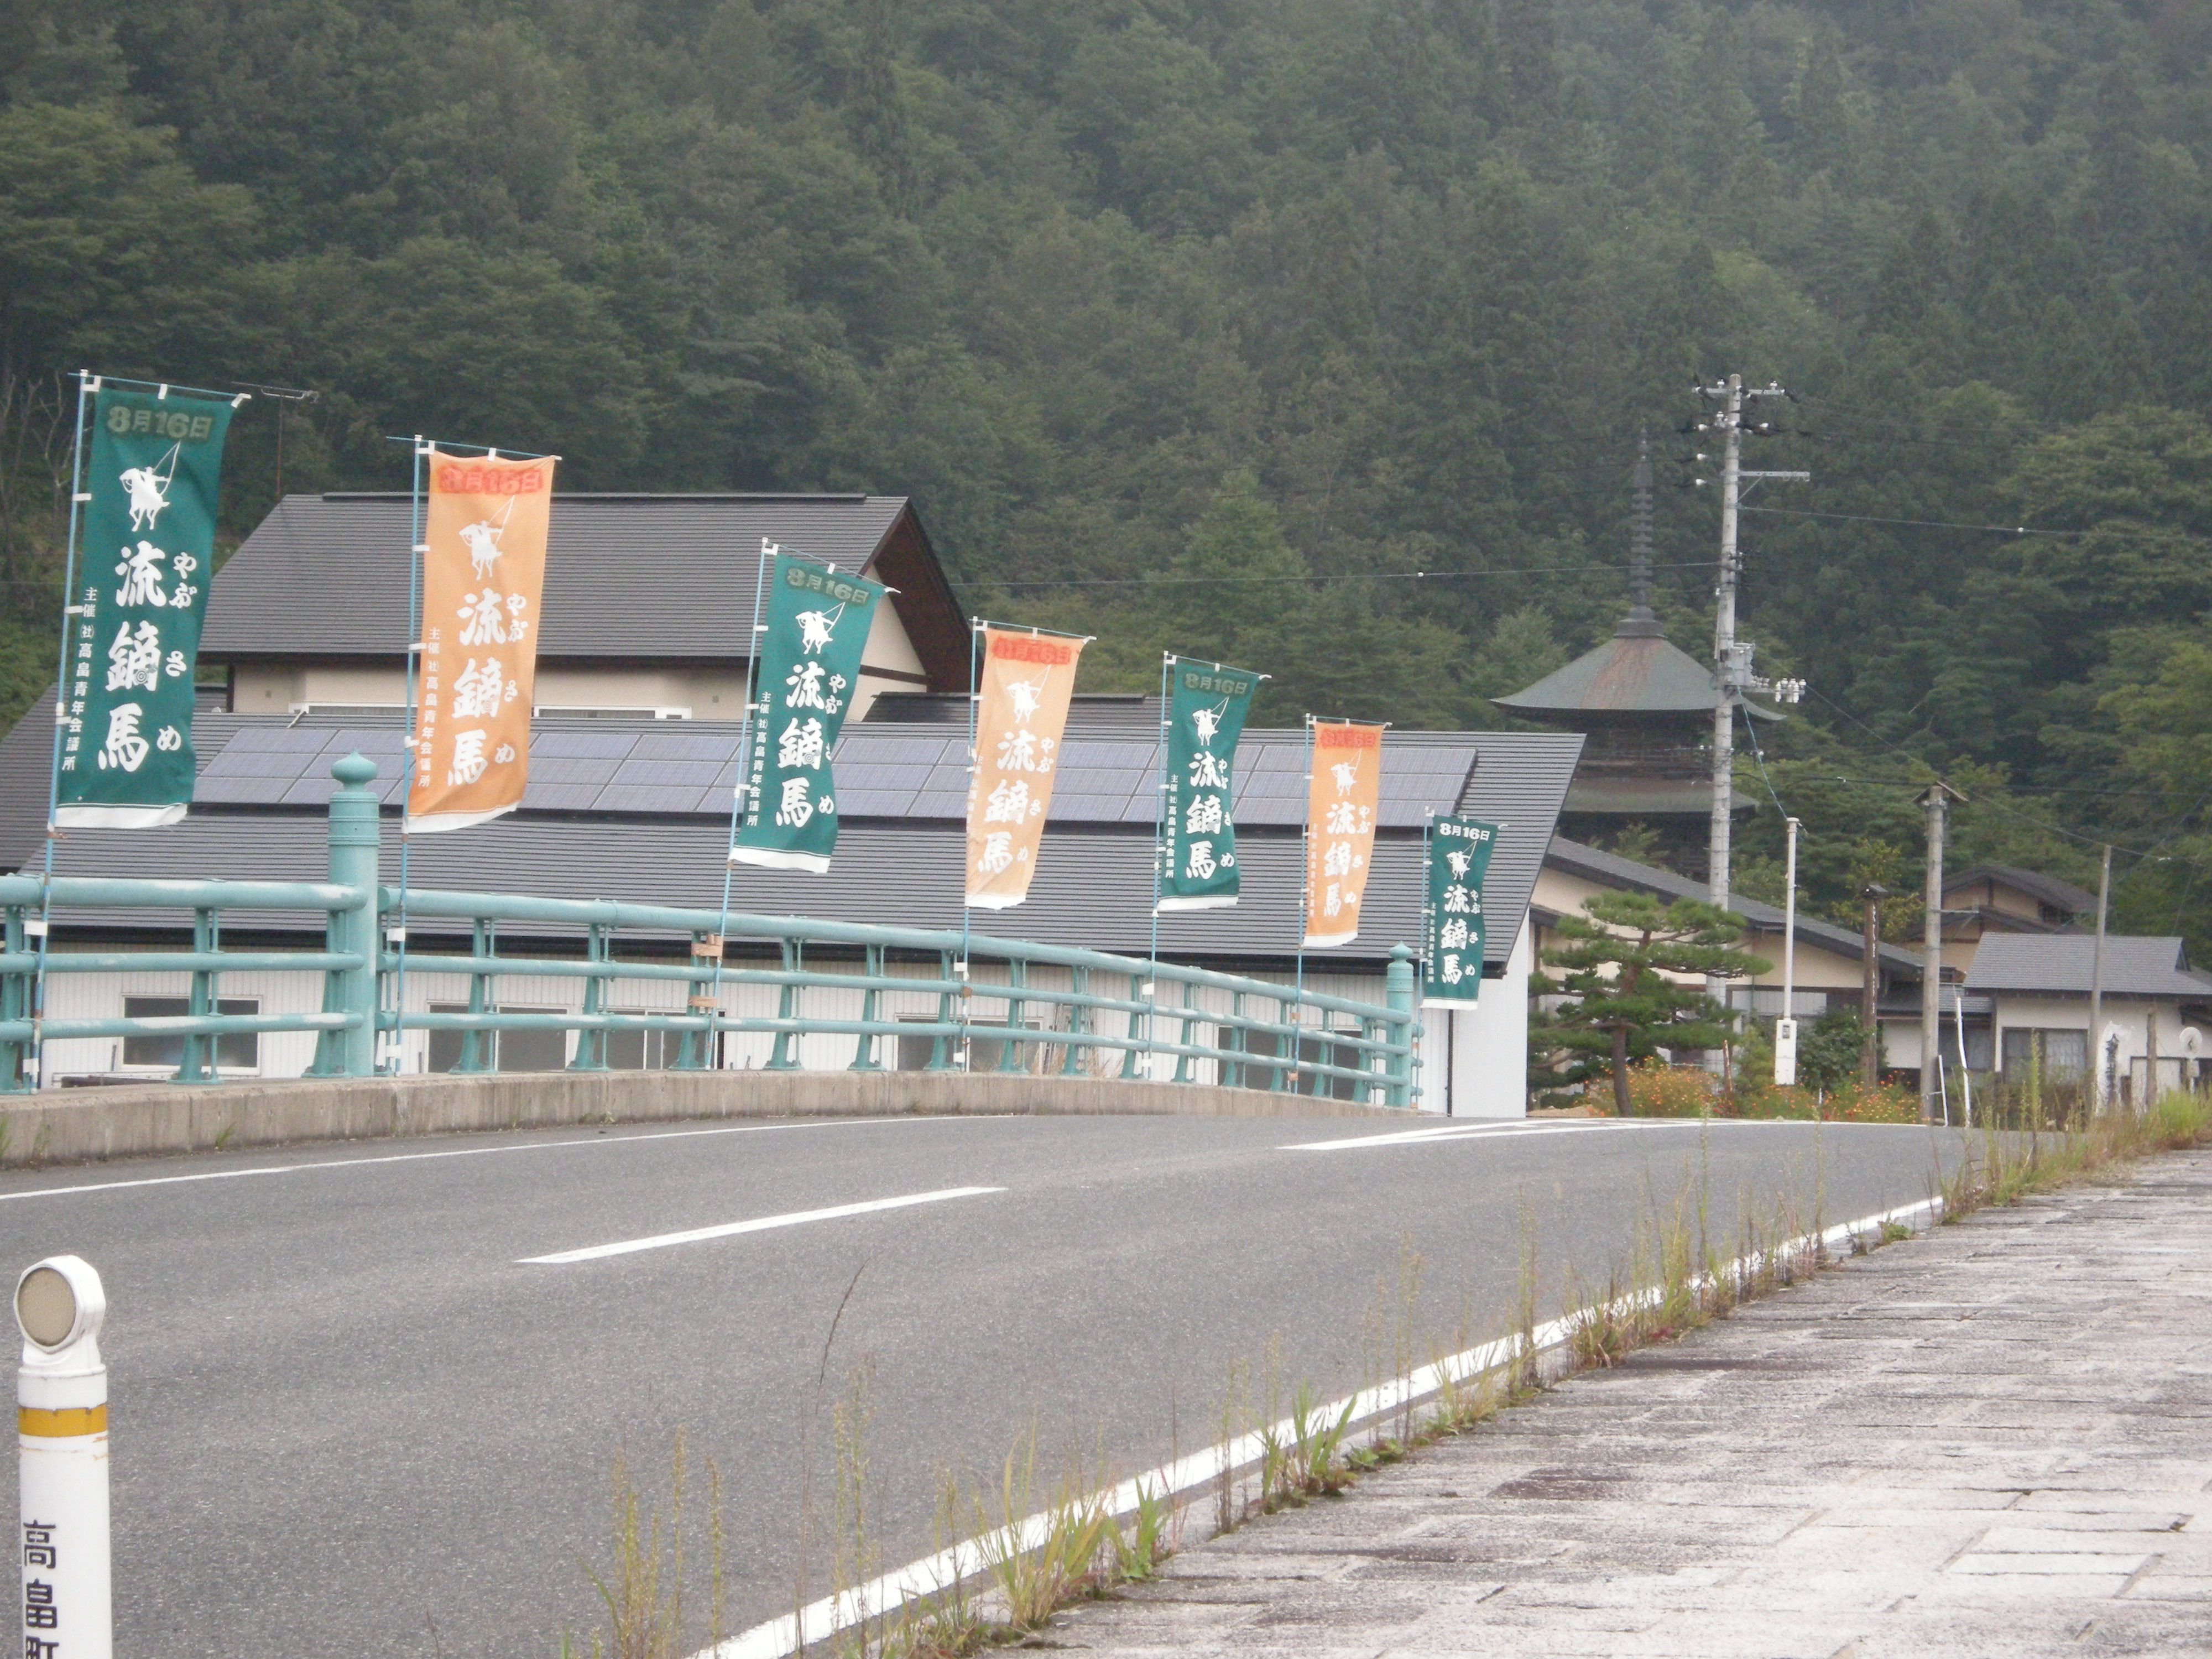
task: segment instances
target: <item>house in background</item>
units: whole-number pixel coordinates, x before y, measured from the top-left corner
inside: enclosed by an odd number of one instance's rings
[[[552,714],[738,720],[743,713],[763,544],[872,577],[896,590],[877,613],[853,706],[857,715],[883,690],[968,691],[970,648],[967,623],[912,503],[904,497],[859,495],[562,495],[552,501],[536,687],[538,709]],[[407,494],[340,493],[286,496],[222,567],[210,595],[200,653],[204,679],[220,675],[222,708],[252,715],[405,708],[412,507]]]
[[[763,541],[880,579],[896,590],[870,635],[852,720],[834,756],[843,823],[833,874],[741,869],[733,897],[739,913],[961,928],[970,642],[968,623],[909,501],[892,495],[556,495],[545,582],[530,785],[520,811],[489,824],[416,841],[409,861],[413,885],[713,908],[720,902]],[[286,497],[216,575],[201,657],[224,681],[195,722],[198,781],[189,817],[157,830],[73,830],[56,846],[58,874],[322,879],[332,763],[356,750],[378,763],[386,822],[383,880],[397,883],[406,724],[410,501],[404,495],[334,495]],[[1238,756],[1235,802],[1244,894],[1235,908],[1151,918],[1160,757],[1157,699],[1078,696],[1030,901],[977,927],[982,933],[1145,957],[1156,935],[1163,957],[1286,983],[1298,977],[1308,760],[1303,731],[1247,731]],[[1381,1005],[1392,948],[1423,939],[1425,824],[1433,813],[1466,812],[1504,823],[1483,891],[1490,924],[1478,1007],[1427,1014],[1417,1075],[1428,1110],[1513,1117],[1524,1111],[1530,893],[1583,744],[1568,733],[1392,732],[1386,739],[1377,837],[1358,939],[1303,957],[1308,988]],[[49,691],[0,743],[0,868],[34,865],[43,843],[54,703]],[[57,1016],[154,1016],[184,1007],[189,975],[120,969],[55,978],[49,1004]],[[162,1076],[176,1067],[180,1039],[146,1036],[52,1043],[46,1075],[83,1081]],[[223,1012],[311,1012],[321,1005],[319,975],[239,971],[222,975]],[[179,944],[177,933],[119,911],[65,917],[55,948],[141,951]],[[225,1036],[215,1058],[231,1074],[296,1077],[313,1059],[312,1034]],[[499,1070],[555,1069],[574,1054],[572,1033],[505,1030],[491,1041]],[[498,1006],[515,1012],[580,1009],[580,979],[514,975],[497,981]],[[320,920],[236,917],[229,937],[304,947],[323,934]],[[466,1006],[468,976],[414,971],[405,983],[412,1011]],[[658,1067],[676,1051],[656,1033],[619,1033],[607,1045],[614,1065]],[[681,980],[616,981],[629,1011],[681,1009]],[[460,1046],[447,1034],[410,1033],[408,1069],[450,1067]],[[854,1060],[854,1038],[815,1036],[799,1044],[802,1065],[840,1068]],[[775,988],[728,983],[722,1003],[732,1014],[774,1017]],[[769,1037],[732,1034],[719,1063],[761,1065]],[[884,993],[893,1017],[935,1018],[934,994]],[[859,994],[821,992],[818,1017],[856,1018]],[[469,940],[420,923],[410,930],[428,949],[466,951]],[[888,1043],[887,1064],[925,1065],[934,1042]],[[1334,1028],[1316,1030],[1313,1050],[1346,1061]],[[688,961],[688,939],[638,945]],[[1194,1040],[1218,1047],[1220,1025],[1199,1018]],[[1231,1008],[1207,992],[1200,1013]]]
[[[1975,958],[1976,948],[1985,936],[1993,933],[2053,933],[2072,929],[2094,915],[2097,901],[2093,894],[2064,881],[2017,866],[1979,863],[1948,878],[1943,890],[1942,956],[1945,968],[1964,975]]]
[[[2052,1082],[2079,1081],[2094,1065],[2090,1004],[2097,941],[2086,933],[1990,933],[1980,940],[1964,984],[1967,1000],[1987,999],[1990,1034],[1989,1053],[2000,1078],[2023,1085],[2032,1069]],[[2164,1090],[2195,1085],[2204,1079],[2205,1033],[2212,1024],[2212,976],[2192,969],[2179,937],[2114,935],[2105,939],[2101,1035],[2111,1076],[2124,1098],[2144,1102]]]
[[[1560,942],[1556,923],[1562,915],[1579,915],[1586,899],[1601,891],[1642,891],[1669,902],[1680,898],[1705,899],[1708,892],[1703,883],[1557,836],[1545,856],[1532,901],[1537,958]],[[1799,911],[1796,921],[1796,981],[1790,1012],[1801,1020],[1814,1020],[1838,1008],[1856,1012],[1862,1005],[1865,955],[1862,934]],[[1767,1018],[1784,1013],[1784,912],[1779,907],[1739,897],[1730,902],[1749,926],[1739,947],[1770,962],[1769,971],[1755,979],[1729,987],[1729,1005],[1741,1012]],[[1916,998],[1920,975],[1917,957],[1896,945],[1883,944],[1877,950],[1877,991],[1893,997],[1909,987]]]
[[[1575,763],[1577,741],[1554,733],[1390,732],[1385,741],[1378,830],[1358,939],[1304,955],[1307,988],[1380,1006],[1393,946],[1422,941],[1425,823],[1432,813],[1462,811],[1504,823],[1483,890],[1490,929],[1477,1007],[1425,1012],[1419,1051],[1423,1108],[1463,1116],[1520,1116],[1525,1109],[1529,896]],[[720,902],[740,732],[735,723],[545,716],[537,722],[523,809],[494,823],[414,842],[410,876],[415,886],[713,908]],[[245,875],[280,881],[322,879],[332,763],[355,750],[377,762],[386,814],[382,880],[397,884],[404,714],[206,714],[197,722],[201,770],[191,815],[158,830],[73,830],[57,847],[64,876]],[[843,822],[833,872],[737,871],[737,912],[960,930],[968,732],[911,697],[846,729],[834,758]],[[1077,700],[1030,901],[975,920],[976,933],[1145,957],[1151,944],[1154,819],[1160,763],[1157,708],[1124,698],[1089,708]],[[1243,893],[1237,907],[1163,916],[1157,933],[1162,957],[1286,984],[1298,978],[1307,740],[1303,731],[1248,730],[1238,751],[1235,807]],[[48,989],[56,1018],[137,1017],[179,1012],[191,988],[189,974],[119,970],[58,976]],[[181,1056],[177,1038],[58,1041],[48,1047],[48,1076],[79,1082],[165,1076]],[[321,1006],[319,974],[224,973],[218,993],[225,1012],[307,1012]],[[129,912],[70,914],[56,927],[58,950],[176,948],[181,936]],[[224,1038],[217,1064],[233,1075],[297,1077],[313,1060],[312,1033]],[[511,974],[497,981],[497,1006],[516,1012],[580,1009],[581,980]],[[501,1070],[555,1070],[574,1056],[573,1036],[548,1031],[499,1033],[494,1063]],[[53,728],[46,700],[0,744],[0,775],[42,778]],[[230,941],[316,949],[320,918],[236,917]],[[410,1010],[437,1012],[467,1006],[468,976],[416,969],[405,981]],[[2,825],[15,866],[33,860],[43,829],[43,791],[15,790],[15,821]],[[615,981],[613,1012],[681,1011],[682,981]],[[611,1064],[657,1068],[674,1055],[655,1034],[627,1034],[609,1047]],[[407,1040],[409,1070],[450,1068],[460,1044],[417,1031]],[[854,1038],[821,1035],[799,1044],[804,1066],[841,1069],[854,1060]],[[721,1003],[733,1015],[774,1017],[775,988],[726,982]],[[1201,994],[1193,1041],[1218,1048],[1226,994]],[[823,1019],[857,1018],[859,993],[809,992],[808,1012]],[[409,930],[417,951],[467,952],[468,939],[420,921]],[[757,1066],[769,1057],[766,1035],[732,1034],[720,1063]],[[884,993],[886,1018],[936,1018],[935,994]],[[890,1044],[885,1063],[919,1068],[933,1045],[922,1039]],[[688,940],[628,945],[623,955],[687,960]],[[731,960],[748,963],[742,927],[732,929]],[[548,939],[544,952],[574,951],[580,939]],[[1316,1027],[1314,1056],[1332,1045]]]

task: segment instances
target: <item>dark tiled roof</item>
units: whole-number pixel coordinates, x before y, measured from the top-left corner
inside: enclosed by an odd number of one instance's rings
[[[12,870],[37,863],[41,857],[52,776],[55,696],[50,685],[0,742],[0,867]]]
[[[762,539],[851,570],[867,567],[911,512],[904,496],[732,495],[557,495],[553,503],[539,651],[546,658],[693,659],[746,656]],[[212,589],[202,648],[209,659],[401,654],[406,643],[412,506],[405,495],[287,495],[222,568]],[[924,605],[959,619],[943,579],[919,585],[909,574],[896,585],[938,591],[902,592],[901,617]]]
[[[1666,899],[1707,897],[1709,889],[1702,883],[1555,835],[1544,860],[1547,865],[1613,888],[1646,892]],[[1799,935],[1834,953],[1855,958],[1864,957],[1862,933],[1811,916],[1801,908],[1796,923]],[[1781,935],[1788,920],[1782,908],[1739,896],[1731,898],[1730,908],[1743,916],[1755,933]],[[1880,957],[1889,966],[1917,980],[1921,965],[1916,953],[1885,943],[1879,947]]]
[[[541,720],[532,742],[532,784],[524,812],[475,830],[418,839],[410,867],[414,884],[700,906],[718,904],[738,733],[734,725]],[[398,711],[382,720],[284,722],[264,716],[204,715],[195,728],[203,768],[198,802],[185,823],[154,831],[75,831],[62,847],[61,872],[319,878],[326,860],[321,811],[332,789],[330,764],[356,748],[380,761],[387,801],[397,801],[402,725]],[[1315,958],[1370,962],[1399,942],[1418,944],[1421,900],[1419,830],[1428,811],[1461,811],[1504,824],[1485,887],[1493,925],[1486,956],[1500,965],[1510,951],[1583,741],[1574,734],[1393,732],[1386,739],[1382,823],[1361,940]],[[934,728],[862,726],[847,732],[835,759],[847,814],[832,877],[741,870],[738,908],[844,920],[957,927],[965,783],[964,736]],[[1157,742],[1071,738],[1030,902],[977,924],[978,931],[1130,952],[1147,943]],[[1240,854],[1249,875],[1239,906],[1163,918],[1161,939],[1169,949],[1209,957],[1287,957],[1296,934],[1304,792],[1303,732],[1250,732],[1239,752]],[[396,879],[398,836],[387,820],[386,879]]]
[[[1949,894],[1984,882],[2010,887],[2070,917],[2095,912],[2096,900],[2094,895],[2071,884],[2024,868],[1997,864],[1978,864],[1951,877],[1945,883],[1947,908],[1951,908]]]
[[[2014,992],[2086,995],[2092,990],[2096,946],[2094,934],[1990,933],[1979,941],[1966,983],[1971,993]],[[2188,967],[2183,939],[2176,936],[2112,936],[2106,939],[2103,988],[2107,994],[2212,1000],[2212,977]]]

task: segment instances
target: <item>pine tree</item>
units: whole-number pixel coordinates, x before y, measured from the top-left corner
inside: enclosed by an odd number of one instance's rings
[[[1727,1013],[1694,981],[1709,975],[1749,979],[1770,970],[1771,963],[1733,947],[1744,933],[1744,918],[1703,901],[1684,898],[1668,904],[1644,892],[1595,894],[1583,902],[1584,915],[1561,917],[1556,931],[1568,943],[1544,953],[1545,964],[1565,971],[1543,981],[1538,992],[1570,998],[1532,1031],[1532,1049],[1567,1050],[1577,1057],[1556,1080],[1582,1081],[1610,1070],[1617,1114],[1629,1115],[1628,1066],[1662,1048],[1674,1052],[1719,1048],[1728,1040]]]

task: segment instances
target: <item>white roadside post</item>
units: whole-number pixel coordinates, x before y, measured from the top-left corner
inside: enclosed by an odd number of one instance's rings
[[[24,1339],[18,1378],[23,1654],[26,1659],[112,1659],[112,1602],[106,1371],[96,1342],[106,1307],[98,1272],[79,1257],[62,1255],[35,1263],[19,1278],[15,1310]]]
[[[1791,816],[1785,820],[1787,836],[1784,995],[1781,1013],[1777,1023],[1774,1048],[1776,1086],[1793,1086],[1796,1084],[1798,1031],[1794,1003],[1794,963],[1797,834],[1801,821]]]

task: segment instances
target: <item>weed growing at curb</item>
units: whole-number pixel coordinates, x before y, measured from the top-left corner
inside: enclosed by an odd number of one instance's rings
[[[1224,1534],[1260,1516],[1344,1493],[1363,1474],[1481,1425],[1565,1374],[1619,1364],[1638,1348],[1672,1340],[1833,1262],[1823,1225],[1827,1200],[1824,1151],[1815,1145],[1814,1216],[1809,1231],[1790,1197],[1764,1206],[1741,1194],[1733,1257],[1713,1259],[1708,1171],[1702,1157],[1668,1205],[1647,1188],[1627,1261],[1608,1271],[1603,1297],[1588,1301],[1572,1273],[1553,1348],[1539,1347],[1540,1255],[1534,1207],[1522,1194],[1516,1295],[1487,1368],[1462,1372],[1447,1356],[1476,1353],[1465,1315],[1449,1350],[1428,1341],[1432,1391],[1418,1399],[1409,1388],[1370,1398],[1371,1437],[1354,1443],[1360,1395],[1332,1406],[1301,1381],[1284,1416],[1280,1336],[1270,1340],[1257,1381],[1249,1362],[1231,1363],[1218,1419],[1222,1448],[1243,1441],[1257,1453],[1237,1463],[1224,1455],[1213,1481],[1215,1532]],[[832,1592],[860,1614],[842,1632],[811,1646],[849,1659],[963,1659],[990,1646],[1035,1644],[1058,1609],[1155,1577],[1180,1544],[1185,1504],[1168,1489],[1121,1488],[1120,1515],[1112,1482],[1072,1462],[1040,1511],[1035,1427],[1007,1457],[995,1493],[963,1493],[952,1474],[943,1476],[934,1529],[939,1559],[969,1564],[889,1607],[866,1604],[879,1553],[866,1494],[872,1365],[863,1361],[831,1417],[836,1520]],[[2172,1094],[2142,1115],[2115,1111],[2076,1132],[1983,1132],[1947,1170],[1938,1140],[1930,1194],[1943,1223],[2105,1170],[2138,1157],[2212,1140],[2212,1099]],[[611,1569],[590,1574],[606,1611],[607,1628],[592,1638],[592,1659],[681,1659],[684,1452],[678,1435],[668,1526],[646,1510],[623,1462],[615,1466]],[[1425,1263],[1408,1239],[1401,1241],[1395,1286],[1382,1278],[1363,1330],[1367,1390],[1413,1375],[1421,1343],[1417,1305]],[[712,1556],[710,1646],[722,1644],[725,1556],[720,1471],[708,1462]],[[1848,1240],[1853,1255],[1911,1237],[1911,1227],[1887,1218]],[[564,1637],[562,1659],[581,1659],[581,1649]]]

